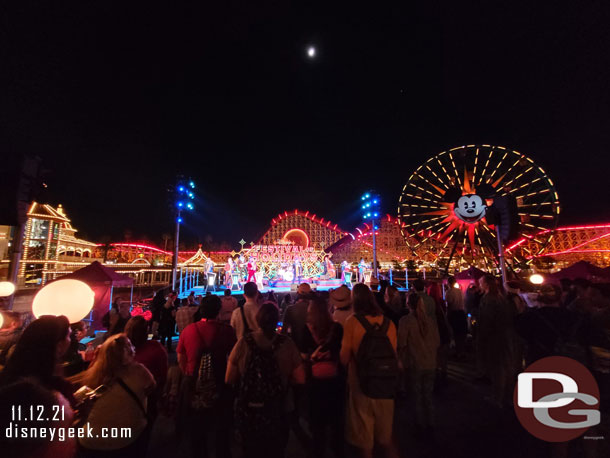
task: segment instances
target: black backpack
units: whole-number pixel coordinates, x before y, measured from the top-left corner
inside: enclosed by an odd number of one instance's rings
[[[249,356],[246,362],[245,372],[241,381],[235,406],[235,419],[237,430],[242,437],[276,437],[282,426],[284,420],[283,411],[283,404],[285,391],[275,353],[277,349],[285,340],[285,336],[277,335],[269,350],[259,348],[253,338],[251,333],[247,333],[243,336],[249,348]]]
[[[220,396],[219,388],[214,370],[212,354],[208,351],[203,349],[200,359],[197,372],[197,376],[191,400],[191,408],[196,411],[201,411],[214,407]],[[203,343],[203,339],[200,332],[199,327],[195,324],[200,338],[200,342]]]
[[[357,374],[361,390],[367,397],[378,399],[393,399],[396,393],[399,373],[397,355],[387,335],[390,320],[384,316],[382,324],[372,324],[362,315],[354,315],[366,330],[359,347],[356,356]]]

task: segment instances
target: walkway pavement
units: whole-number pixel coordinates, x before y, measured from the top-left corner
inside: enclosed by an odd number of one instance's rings
[[[609,418],[602,418],[606,439],[598,441],[577,440],[570,444],[567,455],[559,453],[557,449],[531,436],[519,424],[512,409],[501,410],[486,402],[484,398],[490,391],[489,385],[476,381],[473,361],[458,362],[453,360],[449,364],[449,376],[446,386],[435,394],[435,401],[437,428],[433,439],[419,440],[414,434],[412,409],[409,398],[397,402],[395,421],[395,435],[401,457],[408,458],[550,458],[560,457],[591,458],[610,457],[610,437]],[[189,451],[184,444],[178,444],[174,436],[173,425],[169,419],[160,416],[154,428],[148,458],[190,457]],[[286,458],[310,458],[292,433],[286,454]],[[234,446],[234,457],[239,458],[241,454],[238,448]],[[357,456],[354,450],[348,450],[348,457]],[[596,454],[589,453],[597,447]],[[585,454],[585,448],[590,452]]]

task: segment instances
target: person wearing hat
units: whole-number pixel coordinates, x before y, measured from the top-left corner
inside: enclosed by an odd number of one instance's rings
[[[338,288],[333,290],[329,294],[329,303],[333,310],[333,320],[343,325],[348,317],[353,313],[351,305],[351,291],[347,286],[343,285]]]
[[[306,347],[306,342],[304,342],[305,331],[307,319],[307,311],[310,297],[312,293],[311,286],[307,283],[301,283],[297,289],[297,297],[296,302],[292,305],[288,306],[284,315],[283,324],[284,331],[292,338],[299,349],[300,352],[304,353],[303,349]]]

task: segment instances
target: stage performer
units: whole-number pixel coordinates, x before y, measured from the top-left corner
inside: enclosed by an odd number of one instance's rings
[[[336,277],[336,270],[334,265],[330,260],[329,256],[327,254],[324,259],[325,260],[326,274],[328,278],[333,279]]]
[[[247,271],[248,275],[247,278],[247,282],[256,282],[255,275],[257,268],[256,262],[253,257],[249,257],[249,261],[247,264]]]
[[[241,282],[246,280],[246,264],[245,259],[243,255],[239,255],[238,259],[237,259],[235,267],[240,274],[240,278]]]
[[[208,255],[208,257],[205,263],[206,279],[207,282],[208,276],[209,274],[214,272],[214,262]]]
[[[345,274],[346,270],[348,272],[350,271],[350,267],[349,263],[345,260],[341,263],[341,281],[344,282],[345,280]]]
[[[301,283],[302,271],[302,265],[299,257],[295,256],[293,265],[294,267],[294,274],[293,283],[297,282],[297,284]]]
[[[363,284],[364,280],[364,273],[367,267],[367,264],[364,258],[361,258],[361,259],[358,265],[358,282]]]
[[[232,275],[234,267],[234,261],[232,257],[228,257],[227,262],[225,265],[225,285],[227,289],[231,289],[232,287]]]

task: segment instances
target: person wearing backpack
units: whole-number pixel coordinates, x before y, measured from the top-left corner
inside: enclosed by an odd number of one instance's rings
[[[200,310],[203,317],[200,321],[188,325],[181,333],[177,349],[178,361],[183,374],[179,396],[177,420],[177,431],[184,430],[183,425],[188,428],[191,448],[194,456],[208,456],[206,432],[215,431],[216,456],[220,458],[230,458],[231,405],[233,398],[230,388],[224,382],[228,356],[236,342],[235,332],[230,325],[217,320],[222,304],[219,296],[207,296],[202,299]]]
[[[353,315],[346,320],[340,355],[342,364],[348,367],[348,396],[346,418],[346,440],[352,445],[359,448],[363,457],[371,457],[375,443],[382,447],[387,457],[397,457],[398,453],[392,439],[392,433],[394,410],[394,399],[398,386],[398,361],[396,353],[397,343],[396,327],[388,318],[384,317],[369,287],[361,283],[355,285],[352,291]]]
[[[259,302],[257,301],[259,294],[257,284],[253,282],[249,282],[244,285],[244,293],[245,303],[235,308],[232,313],[230,321],[231,326],[234,328],[237,338],[241,339],[246,332],[255,331],[259,328],[256,322],[256,316],[259,309]]]
[[[276,328],[280,313],[274,303],[267,302],[262,304],[256,316],[257,330],[243,335],[230,353],[225,380],[227,384],[238,385],[235,413],[236,430],[240,438],[245,458],[283,458],[287,443],[289,431],[288,413],[292,410],[286,395],[289,383],[305,384],[305,372],[300,354],[294,342],[287,336],[276,333]]]
[[[426,313],[423,300],[416,292],[408,295],[407,304],[411,312],[400,320],[398,334],[398,351],[402,368],[406,371],[410,380],[415,402],[416,426],[419,432],[431,433],[434,424],[433,413],[433,400],[432,396],[437,364],[437,353],[440,343],[440,339],[437,329]]]

